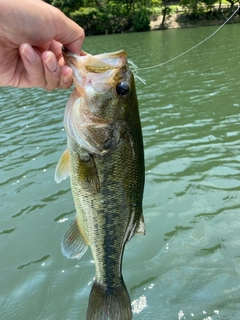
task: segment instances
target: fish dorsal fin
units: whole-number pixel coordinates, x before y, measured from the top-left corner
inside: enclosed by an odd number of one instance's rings
[[[70,173],[70,161],[68,149],[66,149],[59,160],[55,171],[55,180],[58,184],[59,183],[69,177]]]
[[[73,222],[70,225],[68,230],[64,236],[62,240],[61,246],[61,250],[64,256],[70,259],[79,259],[83,256],[86,251],[88,247],[88,245],[84,237],[80,232],[77,222],[76,217]]]
[[[146,232],[145,227],[144,219],[143,215],[141,215],[139,223],[137,228],[136,229],[134,234],[136,235],[137,234],[141,234],[145,235]]]

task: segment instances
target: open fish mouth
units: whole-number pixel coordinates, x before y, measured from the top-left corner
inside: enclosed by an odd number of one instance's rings
[[[111,69],[120,68],[126,65],[127,60],[126,55],[126,51],[122,50],[110,53],[99,54],[94,56],[83,51],[82,50],[80,56],[69,51],[64,47],[62,47],[62,53],[65,60],[66,64],[74,69],[84,66],[88,72],[99,73],[105,72]]]
[[[76,87],[79,93],[83,94],[83,88],[87,86],[95,88],[95,91],[102,92],[112,87],[114,82],[117,86],[117,84],[120,80],[124,78],[124,74],[128,78],[130,74],[128,70],[128,66],[126,52],[122,50],[114,52],[95,55],[92,55],[82,51],[81,55],[78,55],[67,50],[66,48],[62,47],[62,53],[65,61],[68,66],[72,68],[73,72],[73,80]]]

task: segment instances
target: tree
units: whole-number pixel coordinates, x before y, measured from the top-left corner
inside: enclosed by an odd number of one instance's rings
[[[158,3],[162,0],[44,0],[49,3],[50,3],[59,9],[83,28],[86,34],[93,34],[116,33],[132,30],[139,31],[145,31],[150,29],[150,21],[151,7],[156,3]]]
[[[226,0],[231,4],[230,8],[231,7],[232,10],[234,6],[234,5],[240,1],[237,0]]]
[[[172,10],[167,4],[168,4],[168,0],[162,0],[162,4],[161,5],[163,6],[162,10],[162,14],[163,16],[162,21],[160,25],[160,29],[166,29],[165,22],[165,20],[167,16],[168,15],[170,14]]]
[[[211,9],[216,2],[216,0],[202,0],[202,1],[206,6],[207,8],[211,10]]]
[[[193,18],[198,18],[202,16],[204,12],[204,6],[203,2],[199,2],[196,0],[181,0],[181,4],[186,10],[189,15]]]
[[[82,0],[51,0],[51,4],[59,9],[65,14],[68,16],[70,16],[70,13],[74,11],[79,9],[82,6],[84,6],[84,1]]]
[[[134,31],[149,31],[150,29],[150,14],[149,9],[148,11],[145,7],[141,7],[134,12],[133,23],[133,27]]]

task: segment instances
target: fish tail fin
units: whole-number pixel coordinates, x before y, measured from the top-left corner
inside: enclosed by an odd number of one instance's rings
[[[88,309],[87,311],[86,320],[131,320],[132,316],[131,303],[129,295],[125,285],[123,281],[117,286],[113,288],[107,288],[103,286],[95,281],[93,284],[89,299]]]

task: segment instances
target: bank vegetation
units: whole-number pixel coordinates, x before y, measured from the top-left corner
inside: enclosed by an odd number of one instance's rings
[[[180,27],[184,26],[220,24],[224,22],[236,10],[237,0],[219,0],[217,3],[216,0],[204,0],[200,2],[193,0],[170,1],[170,0],[89,0],[44,0],[58,8],[77,23],[83,27],[86,35],[106,34],[111,33],[117,33],[135,31],[147,31],[151,29],[152,21],[155,19],[159,23],[153,26],[156,29],[165,29],[169,27],[169,18],[176,20],[176,24],[173,23],[173,26]],[[160,17],[160,21],[156,19]],[[239,10],[237,15],[239,15]]]

